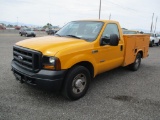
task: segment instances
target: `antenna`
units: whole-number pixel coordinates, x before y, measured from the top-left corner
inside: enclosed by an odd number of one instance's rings
[[[101,0],[100,0],[99,11],[99,18],[100,20],[101,8]]]

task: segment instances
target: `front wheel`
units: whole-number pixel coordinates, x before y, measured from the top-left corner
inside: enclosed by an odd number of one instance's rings
[[[137,71],[139,69],[141,62],[141,55],[142,54],[138,53],[134,62],[134,64],[133,62],[130,66],[129,64],[129,69],[133,71]]]
[[[149,47],[153,47],[154,43],[154,41],[151,41],[149,45]]]
[[[25,36],[28,37],[28,34],[26,32]]]
[[[157,44],[156,42],[157,47],[158,46],[160,45],[160,39]]]
[[[86,94],[87,90],[88,90],[91,79],[90,73],[88,69],[82,66],[73,66],[75,67],[71,68],[67,74],[64,84],[62,92],[63,95],[68,98],[72,100],[76,100],[82,97]]]
[[[156,43],[156,46],[159,46],[159,43]]]

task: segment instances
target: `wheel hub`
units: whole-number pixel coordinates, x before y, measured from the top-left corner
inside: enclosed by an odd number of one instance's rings
[[[82,74],[78,74],[74,79],[72,83],[72,89],[75,94],[79,94],[82,93],[86,86],[86,81],[87,83],[86,76],[85,75],[81,73]]]
[[[77,88],[81,88],[83,86],[82,83],[83,81],[80,79],[78,79],[75,83],[75,87]]]

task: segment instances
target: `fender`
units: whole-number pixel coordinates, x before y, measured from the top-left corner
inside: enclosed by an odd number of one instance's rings
[[[84,61],[91,63],[93,65],[94,71],[94,77],[97,73],[97,68],[95,58],[93,56],[86,54],[77,54],[76,56],[72,57],[72,58],[67,60],[62,58],[60,61],[61,61],[61,68],[64,69],[68,69],[75,65],[76,64],[82,62],[86,62]]]

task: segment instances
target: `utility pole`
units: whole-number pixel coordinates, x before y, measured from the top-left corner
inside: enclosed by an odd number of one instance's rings
[[[156,30],[156,26],[158,17],[156,17],[155,27],[154,34]]]
[[[109,16],[109,21],[111,18],[111,13]]]
[[[99,18],[100,20],[101,10],[101,0],[100,0],[99,11]]]
[[[49,22],[48,26],[49,30],[51,26],[51,18],[50,11],[50,7],[49,9]]]
[[[152,32],[153,24],[154,12],[152,18],[152,19],[150,32]]]
[[[18,16],[17,18],[17,27],[18,25]]]

